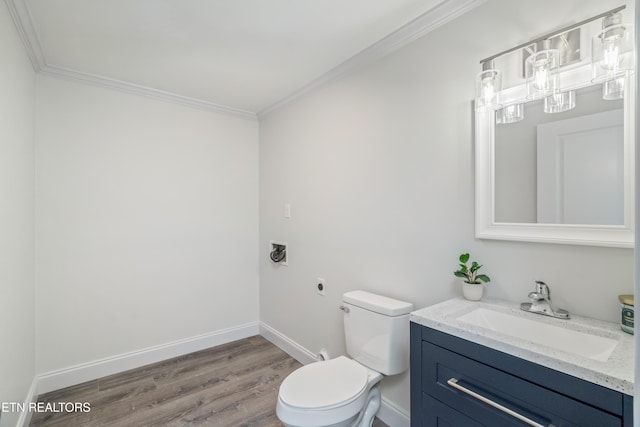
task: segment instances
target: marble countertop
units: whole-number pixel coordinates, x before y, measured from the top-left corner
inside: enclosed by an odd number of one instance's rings
[[[629,395],[633,395],[634,381],[634,353],[633,336],[622,331],[619,324],[572,315],[569,321],[521,311],[518,303],[489,299],[479,301],[469,301],[462,298],[456,298],[412,312],[410,317],[411,321],[506,353]],[[606,361],[595,360],[534,343],[523,337],[514,337],[458,320],[459,317],[481,307],[508,314],[522,317],[555,326],[561,326],[581,332],[586,332],[619,341],[614,350]]]

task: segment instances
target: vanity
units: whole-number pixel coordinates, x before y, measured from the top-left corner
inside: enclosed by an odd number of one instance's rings
[[[495,427],[506,426],[585,427],[632,426],[633,386],[633,337],[621,331],[619,325],[576,316],[565,320],[524,312],[514,303],[498,300],[468,301],[458,297],[417,311],[411,314],[410,334],[411,404],[411,426]]]

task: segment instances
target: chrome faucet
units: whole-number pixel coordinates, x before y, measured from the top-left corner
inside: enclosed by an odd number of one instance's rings
[[[567,319],[570,317],[567,310],[557,308],[552,304],[549,287],[543,281],[535,281],[536,285],[536,291],[528,293],[528,297],[531,302],[523,302],[520,306],[521,310],[553,317]]]

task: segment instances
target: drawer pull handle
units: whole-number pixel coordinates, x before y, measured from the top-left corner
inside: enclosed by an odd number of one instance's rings
[[[548,425],[546,426],[538,423],[514,411],[489,399],[481,395],[458,384],[458,379],[452,378],[447,381],[447,384],[456,389],[481,401],[486,404],[495,408],[531,426],[538,427],[553,427],[553,425]]]

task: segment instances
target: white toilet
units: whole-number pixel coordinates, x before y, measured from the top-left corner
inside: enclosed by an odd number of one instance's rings
[[[312,363],[295,370],[281,383],[276,409],[277,416],[286,427],[370,427],[381,403],[379,383],[384,375],[395,375],[407,370],[409,358],[409,314],[413,308],[412,304],[363,291],[353,291],[344,294],[342,304],[347,351],[353,359],[342,356],[330,360]]]

